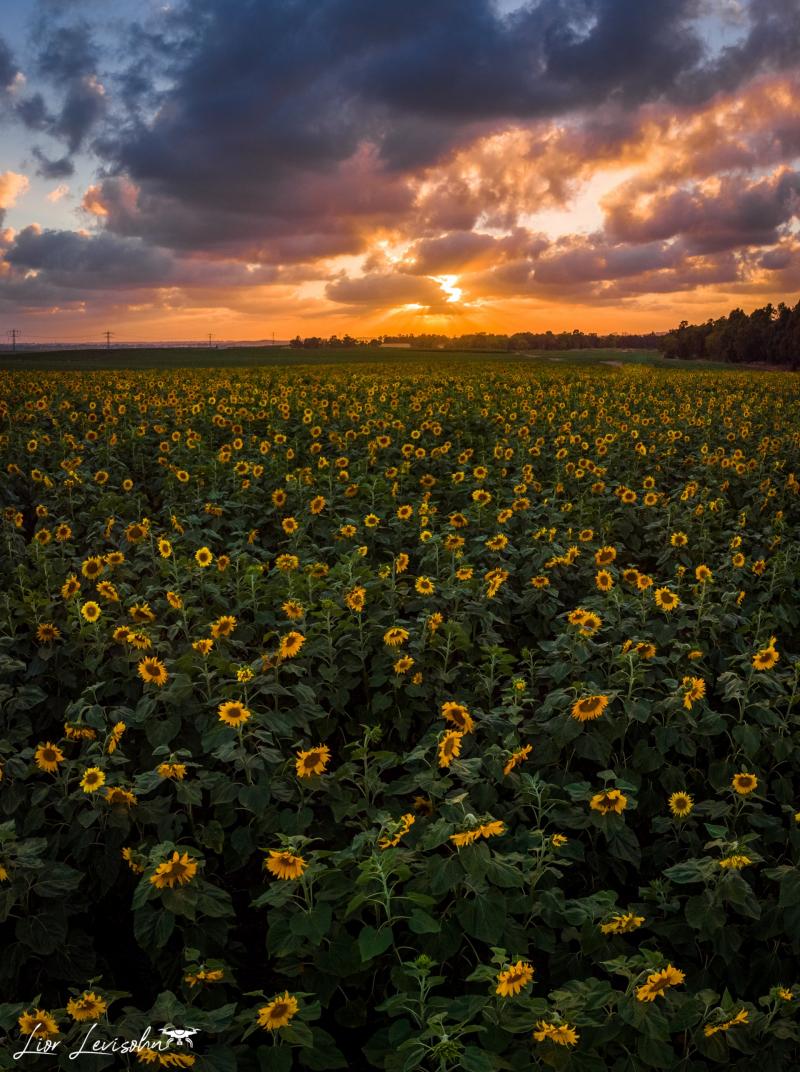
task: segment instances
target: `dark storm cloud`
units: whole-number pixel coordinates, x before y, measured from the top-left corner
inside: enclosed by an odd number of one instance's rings
[[[13,83],[16,77],[18,68],[15,63],[11,49],[3,37],[0,36],[0,93],[9,88]]]
[[[87,138],[106,113],[107,104],[105,90],[95,76],[100,62],[90,26],[84,20],[66,25],[50,24],[41,13],[34,34],[37,45],[35,73],[53,89],[57,104],[55,111],[48,107],[44,95],[38,91],[19,97],[13,105],[17,117],[28,129],[48,135],[63,144],[65,152],[54,160],[38,146],[33,152],[39,163],[39,174],[47,178],[67,177],[75,171],[70,158],[82,148]]]
[[[622,196],[610,206],[606,216],[606,232],[617,240],[642,243],[680,236],[687,247],[697,252],[708,252],[752,246],[770,245],[778,240],[780,227],[800,213],[800,172],[785,169],[757,182],[742,176],[723,176],[717,190],[705,191],[700,187],[678,188],[653,196],[642,204],[632,196]]]
[[[490,0],[288,0],[239,0],[234,13],[228,0],[186,0],[153,31],[140,26],[131,36],[136,59],[126,74],[127,108],[138,115],[96,141],[111,171],[129,175],[144,191],[135,228],[145,235],[155,232],[157,219],[182,217],[177,243],[208,248],[210,236],[229,227],[232,203],[243,228],[268,237],[285,227],[304,227],[321,205],[309,192],[322,174],[330,176],[368,142],[377,152],[369,182],[386,182],[437,161],[456,146],[506,123],[592,111],[613,101],[623,111],[652,100],[680,98],[691,75],[696,99],[715,92],[714,80],[698,81],[708,59],[690,0],[539,0],[503,18]],[[770,22],[754,14],[750,33],[762,43],[749,46],[749,70],[786,61],[785,41],[771,48],[762,28]],[[67,69],[73,79],[93,66],[84,30],[77,34]],[[136,113],[145,68],[170,81],[170,86]],[[340,213],[354,220],[371,212],[362,205],[363,190],[340,191]],[[40,59],[54,75],[63,68],[65,37],[56,35]],[[614,129],[595,128],[599,140],[625,136],[621,120]],[[96,125],[103,105],[91,99],[86,126]]]
[[[745,80],[762,71],[778,71],[796,66],[800,52],[800,4],[795,0],[751,0],[748,9],[750,24],[747,32],[741,42],[725,47],[717,58],[693,72],[676,87],[676,100],[694,102],[706,98],[719,91],[732,91]]]
[[[162,283],[171,274],[172,262],[169,255],[149,247],[137,240],[123,239],[109,234],[87,235],[65,230],[43,230],[28,226],[18,233],[4,253],[4,259],[11,268],[24,274],[36,272],[49,284],[70,289],[104,289],[119,286],[151,286]]]
[[[491,0],[184,0],[102,35],[69,0],[40,0],[32,71],[44,85],[6,95],[28,129],[55,139],[56,147],[34,149],[40,175],[57,180],[72,174],[76,154],[92,151],[101,169],[83,202],[102,234],[23,231],[5,255],[18,286],[27,271],[31,287],[147,286],[172,285],[179,279],[206,285],[185,262],[213,257],[219,280],[245,285],[226,265],[232,258],[260,265],[250,282],[276,280],[277,265],[301,265],[374,247],[364,278],[329,281],[326,297],[348,307],[442,303],[441,289],[425,275],[466,272],[502,293],[633,293],[645,283],[656,292],[737,277],[733,249],[777,244],[796,207],[798,173],[786,170],[758,181],[743,174],[761,164],[784,162],[800,128],[787,110],[781,127],[759,141],[734,129],[727,143],[712,121],[666,153],[675,171],[630,184],[606,204],[605,233],[551,244],[519,225],[542,209],[569,203],[571,190],[605,162],[623,159],[655,115],[666,127],[675,108],[684,119],[757,75],[798,66],[800,0],[752,0],[744,6],[738,41],[720,49],[708,41],[708,9],[691,0],[530,0],[505,17]],[[480,138],[517,127],[531,133],[530,149],[510,140],[512,159],[489,155],[468,166]],[[389,268],[374,249],[376,233],[391,232],[412,245],[401,269]],[[702,157],[723,177],[718,189],[698,184]],[[0,87],[16,66],[0,40]]]
[[[58,25],[48,28],[46,23],[36,35],[38,43],[37,56],[37,69],[40,74],[53,83],[69,86],[76,80],[95,73],[97,68],[97,54],[89,24],[83,20],[70,25]]]
[[[74,174],[75,168],[73,163],[68,156],[55,159],[50,159],[39,147],[34,147],[32,153],[38,164],[37,173],[46,179],[61,179],[70,177]]]

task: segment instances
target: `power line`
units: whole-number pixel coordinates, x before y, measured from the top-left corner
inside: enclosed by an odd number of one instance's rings
[[[11,342],[12,352],[16,352],[16,344],[17,338],[21,336],[22,332],[17,329],[12,329],[6,334],[11,338]]]
[[[110,331],[106,331],[102,334],[104,334],[106,341],[106,349],[110,350],[110,344],[111,338],[114,333]]]

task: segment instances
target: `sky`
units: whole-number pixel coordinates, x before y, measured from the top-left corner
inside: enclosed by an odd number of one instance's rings
[[[800,0],[83,0],[4,0],[0,32],[0,335],[16,327],[29,342],[99,340],[107,329],[120,341],[287,338],[299,335],[558,331],[639,332],[800,298]]]

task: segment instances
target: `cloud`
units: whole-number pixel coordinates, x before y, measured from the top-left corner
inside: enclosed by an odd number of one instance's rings
[[[9,90],[13,85],[17,77],[18,69],[14,60],[12,52],[9,45],[1,35],[0,37],[0,93]]]
[[[615,239],[631,242],[651,242],[680,235],[688,249],[700,252],[768,245],[778,240],[780,227],[800,213],[800,172],[787,168],[780,168],[773,174],[757,181],[745,176],[723,176],[706,184],[691,184],[662,192],[638,194],[635,182],[625,185],[605,201],[607,233]]]
[[[251,312],[275,295],[281,306],[321,316],[379,316],[387,310],[419,308],[421,315],[475,315],[495,301],[633,303],[647,296],[771,286],[794,279],[791,222],[797,211],[800,146],[800,6],[796,0],[663,0],[650,4],[635,0],[239,0],[234,18],[229,0],[184,0],[139,11],[132,20],[104,21],[100,4],[39,0],[27,89],[17,82],[16,62],[0,40],[0,86],[14,84],[5,106],[30,133],[34,168],[53,183],[92,173],[81,203],[84,232],[22,230],[4,250],[3,280],[35,305],[71,301],[80,288],[98,305],[135,292],[135,303],[211,306],[214,286],[225,303]],[[451,303],[433,276],[457,276],[463,300]]]
[[[169,282],[173,265],[169,255],[146,245],[139,240],[125,239],[106,234],[94,235],[72,231],[46,229],[30,226],[20,231],[4,255],[5,262],[20,273],[36,273],[53,286],[77,290],[162,285]]]
[[[0,227],[3,222],[6,210],[14,204],[20,196],[24,194],[29,187],[29,181],[27,177],[19,173],[11,171],[0,172]]]
[[[410,304],[416,304],[428,306],[441,304],[442,292],[440,285],[428,278],[392,273],[369,275],[356,279],[344,278],[326,285],[326,294],[332,301],[357,306],[395,307]]]
[[[65,183],[61,183],[46,195],[47,200],[52,203],[57,203],[70,194],[70,187]]]

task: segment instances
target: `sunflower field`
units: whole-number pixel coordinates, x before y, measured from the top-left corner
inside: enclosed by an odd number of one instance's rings
[[[0,389],[2,523],[0,617],[0,1069],[196,1068],[196,1072],[287,1072],[291,1069],[637,1072],[644,1069],[784,1072],[800,1064],[800,382],[790,374],[455,364],[442,357],[425,364],[171,372],[4,373]]]

